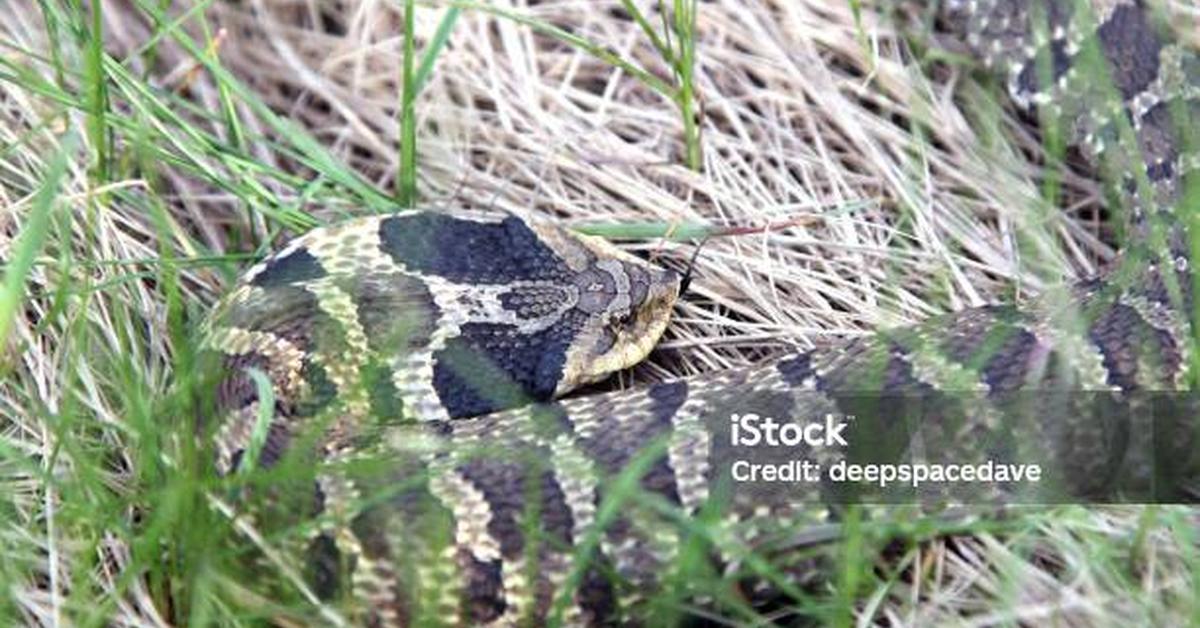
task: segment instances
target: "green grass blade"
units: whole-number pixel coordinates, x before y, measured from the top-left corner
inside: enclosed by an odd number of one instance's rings
[[[679,52],[675,66],[678,83],[677,99],[684,128],[685,152],[685,165],[695,171],[702,169],[703,161],[700,142],[700,128],[698,116],[697,100],[694,83],[696,18],[697,5],[695,0],[675,0],[674,17],[674,25],[679,42]]]
[[[272,383],[264,372],[256,368],[247,368],[246,371],[255,384],[258,406],[255,421],[248,446],[240,464],[239,473],[248,474],[258,467],[260,457],[267,440],[268,433],[275,411],[275,398]]]
[[[414,93],[419,94],[427,81],[438,56],[448,41],[449,36],[461,12],[459,7],[451,6],[447,10],[439,24],[433,37],[423,55],[421,62],[416,71],[414,79]]]
[[[622,0],[622,5],[650,40],[652,44],[669,64],[674,66],[675,62],[675,57],[673,51],[668,44],[659,35],[643,14],[631,0]]]
[[[74,134],[68,134],[63,140],[61,149],[56,153],[47,170],[45,178],[33,199],[30,213],[14,247],[10,258],[5,265],[3,282],[0,286],[0,342],[5,347],[13,321],[24,299],[26,281],[37,257],[46,241],[49,229],[50,215],[55,205],[60,186],[66,174],[69,161],[75,153],[76,140]]]
[[[701,223],[669,222],[648,221],[648,222],[614,223],[595,223],[578,226],[573,230],[586,235],[599,236],[608,239],[620,239],[639,240],[663,238],[673,241],[687,241],[704,239],[721,233],[725,228]]]
[[[401,206],[412,207],[415,202],[416,192],[416,152],[414,103],[416,91],[416,84],[414,78],[414,27],[415,5],[414,0],[405,0],[403,59],[400,134],[401,154],[397,185],[397,201]]]
[[[102,11],[102,3],[92,3],[91,10],[92,18],[91,31],[88,36],[88,45],[85,68],[88,110],[87,128],[93,154],[92,175],[94,183],[102,183],[110,180],[109,157],[108,127],[105,123],[105,113],[108,108],[106,78],[103,70],[104,46]]]

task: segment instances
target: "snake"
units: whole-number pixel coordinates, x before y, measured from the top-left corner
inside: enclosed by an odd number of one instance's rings
[[[816,416],[845,403],[847,394],[941,395],[958,390],[976,400],[945,443],[966,453],[989,437],[1014,431],[986,408],[1005,395],[1052,389],[1117,394],[1190,390],[1196,374],[1193,248],[1196,195],[1186,193],[1198,161],[1187,132],[1200,124],[1200,63],[1193,52],[1170,41],[1151,7],[1136,0],[949,0],[926,8],[941,30],[1000,80],[1016,105],[1063,129],[1066,138],[1110,183],[1109,205],[1124,231],[1118,259],[1100,274],[1063,287],[1057,296],[962,309],[906,327],[835,342],[750,365],[630,389],[578,396],[569,393],[643,360],[662,336],[686,282],[680,274],[631,255],[607,241],[528,217],[487,212],[418,210],[355,218],[304,233],[245,272],[204,323],[205,345],[223,364],[206,432],[218,473],[233,477],[244,467],[285,471],[246,503],[262,523],[280,517],[292,526],[291,557],[313,597],[347,623],[367,625],[556,623],[594,625],[651,623],[657,591],[726,613],[722,594],[688,589],[690,569],[723,573],[745,566],[747,551],[772,534],[793,534],[837,517],[820,499],[756,501],[720,488],[713,422],[751,408],[780,415]],[[1041,445],[1082,483],[1103,475],[1113,435],[1086,412],[1040,416]],[[816,577],[812,563],[776,556],[782,578],[752,577],[738,598],[751,606]],[[1185,430],[1176,450],[1183,464],[1195,464],[1196,436]],[[707,521],[704,535],[686,522]]]

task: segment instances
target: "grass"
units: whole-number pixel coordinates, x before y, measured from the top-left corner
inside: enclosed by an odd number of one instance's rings
[[[262,483],[312,481],[301,460],[220,481],[207,472],[207,454],[189,435],[208,388],[194,330],[209,305],[247,261],[282,237],[341,216],[390,210],[399,204],[482,207],[556,216],[575,224],[623,225],[610,236],[709,236],[708,225],[791,225],[711,240],[699,258],[694,299],[682,305],[665,348],[614,386],[746,364],[771,351],[926,318],[933,313],[1043,287],[1059,278],[1092,271],[1113,254],[1086,218],[1100,204],[1100,186],[1071,170],[1060,171],[1052,193],[1073,211],[1026,224],[1048,189],[1028,163],[1044,146],[959,64],[920,67],[900,52],[902,36],[868,6],[801,0],[776,9],[676,1],[655,13],[648,3],[612,2],[615,11],[584,12],[568,1],[510,10],[480,3],[375,4],[362,16],[262,3],[200,3],[182,13],[142,0],[132,9],[44,0],[0,14],[0,250],[5,272],[0,302],[0,459],[4,480],[0,614],[9,624],[249,624],[269,618],[340,620],[337,607],[319,604],[282,549],[306,528],[270,529],[230,516],[233,498]],[[921,518],[857,521],[837,543],[800,552],[832,563],[832,576],[811,590],[794,588],[792,612],[821,623],[1180,623],[1200,617],[1195,510],[1167,507],[1024,509],[1002,520],[950,524]],[[704,572],[696,549],[725,541],[706,519],[686,520],[636,489],[635,464],[615,482],[600,516],[633,508],[688,535],[658,606],[671,613],[694,612],[690,592],[729,597],[729,576]],[[732,542],[742,571],[787,587],[778,567]],[[654,240],[626,244],[648,255],[687,258],[686,245]],[[745,603],[724,599],[739,622],[762,620]]]
[[[398,198],[398,204],[404,207],[413,207],[416,201],[416,128],[414,106],[417,91],[414,72],[415,54],[415,38],[414,34],[415,12],[415,1],[407,0],[404,11],[403,52],[403,67],[401,100],[400,141],[401,149]]]

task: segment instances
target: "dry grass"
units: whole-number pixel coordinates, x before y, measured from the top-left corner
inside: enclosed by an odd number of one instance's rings
[[[958,70],[932,85],[901,54],[894,30],[867,13],[860,28],[841,3],[783,3],[778,7],[728,2],[704,7],[699,24],[701,48],[697,79],[705,113],[703,175],[681,167],[682,126],[670,103],[611,67],[514,23],[468,14],[460,21],[420,102],[421,181],[425,205],[486,206],[524,214],[549,215],[574,223],[651,220],[765,225],[811,214],[821,218],[814,227],[709,243],[701,259],[696,303],[683,307],[670,347],[688,347],[686,371],[720,368],[755,356],[764,344],[811,343],[823,335],[842,335],[922,319],[934,312],[982,303],[1014,286],[1038,286],[1047,278],[1089,271],[1110,252],[1077,223],[1055,220],[1048,225],[1030,225],[1026,208],[1038,201],[1038,188],[1020,154],[1003,154],[997,135],[982,138],[950,95]],[[287,112],[386,190],[399,166],[395,149],[400,16],[382,4],[322,13],[307,3],[248,3],[261,15],[223,5],[214,12],[227,31],[221,58],[280,111]],[[653,51],[628,20],[618,19],[588,3],[556,2],[536,5],[528,13],[610,46],[622,56],[664,72]],[[1043,268],[1023,262],[1015,239],[1021,231],[1047,243],[1035,252],[1052,262]],[[432,32],[440,13],[420,12],[418,32]],[[1075,179],[1082,208],[1094,201],[1092,185]],[[998,122],[1036,151],[1036,142],[1006,118]]]
[[[709,241],[699,259],[694,292],[651,362],[622,377],[621,385],[745,364],[792,345],[803,347],[998,299],[1012,300],[1055,280],[1090,273],[1112,256],[1097,220],[1098,187],[1082,173],[1064,172],[1068,212],[1058,213],[1041,196],[1039,139],[960,64],[915,59],[893,20],[867,7],[857,18],[847,2],[718,0],[700,5],[695,80],[703,111],[701,172],[683,167],[683,125],[673,104],[618,69],[520,24],[468,9],[460,16],[418,102],[419,194],[423,205],[488,207],[576,223],[649,221],[765,226],[811,216],[805,226]],[[5,483],[12,523],[0,532],[6,556],[7,611],[31,624],[77,623],[100,609],[113,624],[165,624],[154,585],[120,575],[129,555],[127,534],[95,532],[133,517],[133,511],[107,512],[105,525],[60,527],[60,510],[111,501],[87,491],[127,492],[140,474],[130,451],[144,445],[127,423],[130,390],[147,406],[168,387],[177,337],[171,334],[170,306],[154,263],[102,264],[252,250],[278,236],[279,222],[189,168],[128,169],[126,179],[98,182],[86,159],[68,161],[45,245],[25,284],[29,297],[15,319],[0,387]],[[906,624],[1097,623],[1179,619],[1196,608],[1196,538],[1177,526],[1196,522],[1192,510],[1129,508],[1031,510],[1025,534],[998,537],[983,533],[913,545],[893,561],[898,575],[856,600],[857,621]],[[395,188],[402,19],[400,3],[245,0],[211,5],[186,26],[262,101],[309,132],[337,158],[383,191]],[[58,104],[11,79],[0,82],[0,176],[0,259],[12,259],[16,235],[29,223],[64,130],[88,125],[84,110],[63,115]],[[514,9],[588,38],[665,78],[662,60],[635,26],[610,4],[578,0],[518,4]],[[129,69],[213,113],[230,103],[225,83],[166,38],[152,59],[133,57]],[[241,139],[221,120],[190,117],[272,170],[312,175],[271,139],[273,131],[244,104],[235,104]],[[0,14],[0,54],[15,64],[43,71],[52,52],[34,2]],[[129,3],[104,4],[105,48],[120,60],[158,31]],[[218,265],[186,264],[177,270],[183,308],[199,313],[220,291],[238,261],[225,257]],[[325,219],[356,209],[333,201],[308,201],[301,187],[259,176],[274,197]],[[417,13],[418,50],[430,40],[443,12],[426,6]],[[643,241],[629,247],[680,260],[690,255],[690,245]],[[115,373],[95,356],[122,357]],[[105,464],[78,464],[102,449]],[[920,35],[911,12],[898,18]],[[89,606],[89,591],[106,606]]]

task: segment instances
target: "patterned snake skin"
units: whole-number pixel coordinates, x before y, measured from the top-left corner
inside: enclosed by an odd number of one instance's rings
[[[226,474],[244,466],[262,416],[269,418],[264,443],[250,461],[269,468],[306,469],[289,503],[282,481],[257,517],[294,521],[297,508],[316,523],[296,535],[295,559],[315,594],[353,623],[383,626],[428,622],[509,625],[555,618],[570,624],[638,623],[647,619],[646,600],[668,585],[721,614],[715,594],[687,590],[688,569],[727,570],[762,539],[830,521],[818,492],[798,500],[730,496],[716,488],[712,419],[750,410],[782,416],[821,416],[851,391],[933,396],[956,390],[980,402],[946,442],[964,457],[1011,426],[997,425],[991,403],[1028,389],[1120,393],[1191,390],[1195,344],[1189,222],[1197,219],[1183,183],[1198,165],[1185,132],[1200,122],[1200,60],[1164,40],[1149,8],[1131,0],[1072,1],[951,0],[938,8],[939,22],[1003,79],[1015,101],[1062,125],[1068,138],[1113,182],[1113,201],[1125,226],[1121,259],[1106,276],[1066,287],[1060,297],[964,310],[920,324],[732,370],[632,390],[554,401],[559,394],[641,360],[659,339],[679,290],[679,277],[622,254],[606,244],[512,217],[420,212],[360,219],[307,234],[247,273],[210,321],[210,346],[224,355],[229,374],[220,384],[215,439],[219,469]],[[1044,418],[1042,445],[1085,490],[1108,462],[1100,453],[1113,438],[1085,412],[1066,412]],[[264,409],[248,366],[266,373],[274,389],[274,406]],[[803,585],[813,566],[781,560],[781,570],[792,584]],[[755,582],[746,589],[749,602],[788,584]],[[713,522],[702,542],[688,532],[688,518]]]

